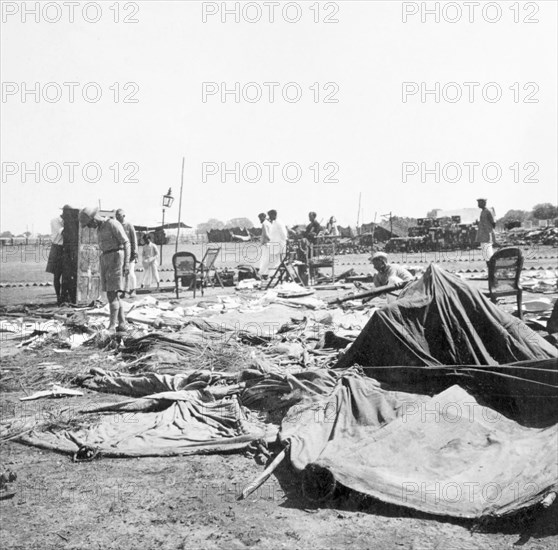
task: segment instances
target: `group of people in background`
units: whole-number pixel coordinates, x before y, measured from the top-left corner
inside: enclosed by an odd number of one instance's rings
[[[127,330],[120,298],[126,295],[134,297],[137,286],[135,268],[138,258],[138,246],[135,228],[126,218],[125,210],[117,209],[114,219],[101,216],[97,208],[84,208],[79,213],[80,226],[96,229],[100,252],[100,269],[101,289],[107,293],[110,309],[110,329]],[[275,269],[286,255],[288,238],[292,237],[314,245],[320,236],[339,236],[335,219],[332,215],[324,228],[318,220],[316,212],[308,212],[309,223],[301,234],[293,232],[279,219],[277,211],[273,209],[258,215],[261,226],[261,256],[259,266],[259,277],[266,279],[271,268]],[[52,243],[46,269],[54,278],[54,286],[59,306],[66,300],[63,295],[64,249],[64,211],[73,210],[68,204],[61,209],[62,213],[51,221],[51,235]],[[495,239],[495,223],[493,213],[486,207],[487,199],[479,198],[477,202],[481,211],[477,237],[484,259],[488,262],[492,256]],[[143,235],[142,240],[142,263],[144,270],[141,288],[148,288],[155,283],[159,289],[159,251],[149,235]],[[375,287],[411,279],[411,275],[405,269],[389,265],[386,254],[379,252],[370,257],[377,272],[374,279]]]
[[[303,234],[303,237],[313,244],[316,242],[317,237],[324,236],[339,236],[339,231],[337,226],[335,217],[332,215],[324,228],[319,221],[318,223],[316,212],[309,212],[308,216],[309,222]]]
[[[143,276],[141,288],[149,289],[154,283],[158,290],[160,286],[159,265],[159,251],[149,235],[146,234],[142,236],[142,256]],[[135,266],[138,260],[138,251],[136,231],[133,225],[125,220],[125,213],[122,209],[118,209],[115,215],[116,219],[121,223],[130,241],[131,249],[129,273],[125,280],[124,294],[128,293],[130,297],[135,296],[135,291],[137,287],[137,280],[135,274]]]
[[[275,268],[285,254],[287,245],[288,233],[288,229],[286,225],[278,219],[278,214],[276,210],[272,209],[266,213],[260,213],[258,217],[260,221],[262,230],[260,241],[261,247],[261,254],[258,273],[261,278],[268,278],[270,267]]]
[[[261,226],[262,231],[260,240],[261,248],[261,255],[258,270],[259,276],[263,279],[267,279],[271,268],[276,268],[286,252],[288,238],[291,237],[302,239],[306,239],[309,243],[315,244],[318,237],[324,235],[339,236],[336,220],[332,215],[325,228],[318,222],[316,212],[308,212],[309,222],[303,234],[296,234],[286,226],[283,222],[278,219],[278,215],[276,210],[272,209],[266,213],[260,213],[258,216]]]

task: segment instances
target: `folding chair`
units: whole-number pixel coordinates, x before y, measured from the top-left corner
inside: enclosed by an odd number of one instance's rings
[[[519,284],[519,280],[524,261],[522,251],[516,247],[507,247],[499,250],[489,259],[488,267],[489,296],[492,302],[496,303],[498,297],[509,296],[515,295],[517,301],[518,315],[521,320],[523,318],[522,309],[522,294],[523,290]]]
[[[277,285],[283,281],[293,281],[304,286],[306,286],[293,265],[294,262],[297,261],[297,249],[293,250],[289,247],[288,251],[283,255],[279,265],[273,274],[269,279],[266,290]]]
[[[224,286],[218,272],[214,266],[217,257],[222,247],[208,247],[204,256],[200,264],[198,269],[201,276],[202,284],[202,288],[210,282],[212,287],[214,282],[210,280],[209,274],[212,269],[215,273],[215,277],[219,283],[222,289]]]
[[[309,271],[311,284],[315,284],[316,275],[319,268],[331,268],[331,282],[335,283],[335,259],[336,245],[335,241],[331,239],[325,240],[318,239],[317,243],[310,245]]]
[[[172,259],[172,263],[174,271],[174,278],[176,294],[176,297],[179,298],[179,290],[178,283],[180,279],[182,287],[187,286],[193,290],[193,296],[195,299],[196,293],[196,287],[199,280],[201,283],[201,292],[203,297],[204,292],[200,269],[195,255],[188,252],[178,252],[173,255]]]

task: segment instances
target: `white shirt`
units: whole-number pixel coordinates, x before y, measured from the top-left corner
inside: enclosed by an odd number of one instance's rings
[[[262,224],[261,244],[266,244],[271,240],[270,238],[271,228],[271,224],[268,220],[264,220]]]
[[[52,244],[61,245],[63,244],[63,239],[62,232],[64,227],[62,218],[60,216],[51,220],[50,224],[51,226],[51,240]]]
[[[272,242],[284,244],[286,243],[288,234],[286,225],[277,219],[272,222],[271,226],[270,235],[270,241]]]

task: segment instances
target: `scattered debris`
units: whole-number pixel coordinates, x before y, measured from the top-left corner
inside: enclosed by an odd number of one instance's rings
[[[39,399],[46,397],[57,398],[66,397],[83,396],[83,392],[77,390],[65,388],[52,383],[52,388],[48,390],[39,391],[29,396],[20,398],[20,401],[29,401]]]
[[[253,278],[239,280],[236,293],[192,302],[146,298],[126,305],[126,317],[132,328],[125,335],[106,332],[108,306],[10,311],[0,322],[0,329],[9,346],[72,354],[76,365],[65,368],[45,356],[26,377],[17,378],[18,370],[7,371],[27,394],[20,402],[50,397],[84,397],[76,414],[2,420],[2,441],[15,439],[39,447],[68,453],[75,462],[114,457],[168,456],[241,451],[266,468],[240,495],[241,500],[261,486],[285,459],[300,475],[302,493],[315,504],[327,501],[342,487],[391,503],[434,514],[476,518],[509,514],[525,507],[550,505],[556,494],[558,474],[552,448],[558,412],[558,349],[530,327],[493,303],[467,282],[431,265],[418,280],[408,284],[374,288],[370,280],[347,272],[345,280],[309,289],[291,282],[269,289]],[[487,483],[494,479],[537,485],[539,493],[506,495],[497,502],[486,503],[477,498],[463,499],[453,505],[413,492],[402,497],[402,482],[433,484],[457,479],[462,471],[468,482]],[[473,403],[485,416],[503,415],[503,421],[494,425],[480,419],[444,416],[436,421],[417,421],[412,411],[444,409],[449,404]],[[541,272],[521,278],[525,288],[556,289],[556,272]],[[524,301],[525,314],[548,314],[555,304],[551,298]],[[75,384],[96,393],[121,395],[118,401],[96,401],[91,395],[59,384]],[[323,300],[316,291],[326,289],[336,294]],[[273,461],[268,445],[281,444]],[[534,448],[538,467],[529,463]],[[544,326],[544,315],[533,321]],[[50,383],[51,389],[34,391]]]

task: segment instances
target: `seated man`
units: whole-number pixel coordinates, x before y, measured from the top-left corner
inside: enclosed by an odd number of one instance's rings
[[[377,272],[374,276],[373,282],[376,287],[399,284],[413,280],[413,277],[409,271],[399,266],[388,264],[388,255],[382,252],[376,252],[371,258],[372,263]]]

